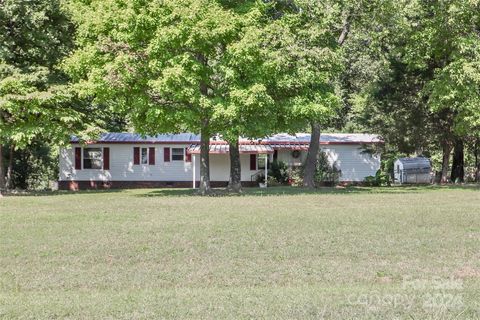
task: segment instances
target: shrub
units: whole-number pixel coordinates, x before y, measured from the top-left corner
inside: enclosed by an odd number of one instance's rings
[[[256,179],[257,184],[260,183],[264,183],[265,181],[265,175],[262,173],[257,175],[255,181]]]
[[[289,171],[289,180],[291,185],[294,186],[303,186],[303,167],[297,167],[299,168],[294,168]]]
[[[316,166],[316,171],[314,177],[316,187],[332,184],[337,184],[341,175],[341,170],[337,169],[335,165],[330,163],[326,154],[320,150]],[[290,170],[289,174],[291,185],[296,186],[303,186],[304,166],[303,166]]]
[[[380,170],[378,170],[375,175],[376,176],[369,176],[365,177],[364,182],[365,186],[389,186],[391,185],[390,176],[388,173],[385,173]]]
[[[318,156],[318,160],[317,162],[315,175],[314,179],[317,186],[322,185],[326,183],[330,183],[337,184],[341,175],[341,170],[336,168],[335,164],[330,164],[327,156],[325,152],[320,151]]]
[[[364,185],[367,186],[378,186],[377,181],[375,176],[368,176],[364,178]]]
[[[268,186],[278,186],[282,185],[276,178],[272,176],[268,176],[267,183],[268,181]]]
[[[288,183],[289,175],[288,168],[286,164],[284,162],[280,161],[274,161],[270,164],[269,173],[268,171],[269,177],[267,178],[274,178],[278,185],[279,184],[286,184]]]
[[[390,186],[391,184],[391,178],[389,174],[381,171],[382,170],[378,170],[376,173],[375,178],[379,186]]]

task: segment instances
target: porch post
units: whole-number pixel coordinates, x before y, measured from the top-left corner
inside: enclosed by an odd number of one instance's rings
[[[195,169],[196,167],[195,154],[192,154],[192,164],[193,180],[193,186],[192,186],[194,190],[196,187],[196,173]]]
[[[265,154],[265,175],[264,173],[265,177],[265,187],[269,186],[267,185],[268,177],[268,154],[269,153]]]

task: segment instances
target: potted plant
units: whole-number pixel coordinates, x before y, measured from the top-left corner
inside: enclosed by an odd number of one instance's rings
[[[257,182],[260,188],[265,188],[266,186],[265,179],[265,175],[263,174],[259,174],[256,178],[256,182]]]

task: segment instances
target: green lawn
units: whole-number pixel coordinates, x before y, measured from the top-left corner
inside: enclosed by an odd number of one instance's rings
[[[480,319],[480,190],[476,188],[423,188],[367,188],[327,189],[311,192],[288,188],[250,189],[242,196],[197,197],[189,190],[140,190],[70,193],[47,193],[34,196],[13,196],[0,199],[0,319],[147,319],[235,319],[306,319]]]

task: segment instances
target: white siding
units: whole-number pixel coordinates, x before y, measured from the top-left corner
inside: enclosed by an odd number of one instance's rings
[[[403,164],[400,160],[396,160],[394,164],[394,183],[401,183],[401,173],[403,169]]]
[[[307,156],[307,152],[306,151],[302,151],[300,152],[300,156],[297,158],[293,158],[292,155],[292,150],[279,150],[278,153],[277,160],[283,162],[288,166],[298,166],[302,165],[305,161]]]
[[[167,181],[192,181],[192,162],[178,161],[164,162],[164,147],[172,148],[177,147],[187,148],[187,144],[95,144],[88,147],[110,147],[110,170],[83,169],[78,171],[74,169],[74,148],[61,149],[60,156],[60,169],[59,180],[64,181]],[[335,164],[342,172],[341,181],[363,181],[366,176],[374,175],[380,167],[380,156],[363,153],[359,145],[330,145],[322,148],[327,154],[331,163]],[[212,181],[228,181],[230,167],[228,155],[214,155],[210,155],[210,175]],[[133,147],[155,147],[155,165],[133,165]],[[241,154],[242,181],[251,181],[251,176],[258,171],[250,169],[250,154]],[[278,151],[278,160],[291,165],[298,165],[306,159],[306,152],[302,152],[300,158],[294,160],[291,156],[291,151]],[[196,171],[196,181],[200,178],[199,155],[195,155]]]
[[[193,177],[192,166],[192,162],[178,161],[164,162],[164,148],[185,148],[189,145],[159,144],[92,144],[87,147],[110,147],[110,170],[101,170],[89,169],[75,170],[74,165],[74,148],[79,146],[74,144],[73,148],[61,149],[60,154],[60,170],[59,177],[60,181],[192,181]],[[210,156],[210,176],[212,181],[228,181],[230,170],[230,164],[228,155],[218,155],[214,154]],[[155,147],[155,165],[133,165],[133,147],[147,147]],[[250,170],[250,159],[248,154],[241,154],[242,181],[251,181],[251,177],[256,171]],[[200,177],[200,167],[199,155],[193,156],[195,159],[196,168],[195,173],[197,182]]]
[[[341,174],[340,181],[354,181],[361,182],[368,176],[374,176],[380,168],[380,155],[377,155],[363,152],[363,149],[358,145],[330,145],[327,147],[322,147],[322,149],[327,155],[330,162],[335,164],[337,168],[341,170]]]
[[[380,169],[380,156],[364,153],[360,145],[355,145],[335,145],[321,146],[321,148],[326,154],[329,160],[330,164],[334,164],[342,173],[339,181],[354,181],[359,182],[363,181],[366,176],[374,176],[376,172]],[[304,162],[307,155],[307,151],[302,151],[300,157],[295,160],[292,156],[292,151],[288,150],[282,150],[278,152],[278,160],[283,162],[290,166],[294,165],[297,166]]]
[[[184,148],[189,145],[161,144],[97,144],[87,146],[90,147],[110,147],[110,170],[98,170],[90,169],[74,170],[74,152],[72,148],[66,149],[62,149],[60,153],[60,180],[97,181],[192,181],[192,162],[178,161],[164,162],[164,148]],[[133,165],[133,147],[147,147],[155,147],[155,165]]]
[[[217,154],[211,154],[210,157],[210,179],[213,181],[228,181],[230,173],[230,162],[229,155]],[[240,154],[241,170],[241,181],[251,181],[251,176],[258,172],[257,170],[250,170],[250,154]],[[196,171],[197,181],[199,178],[199,157],[197,154],[196,159],[196,165],[197,163]],[[259,156],[264,157],[264,154]]]

